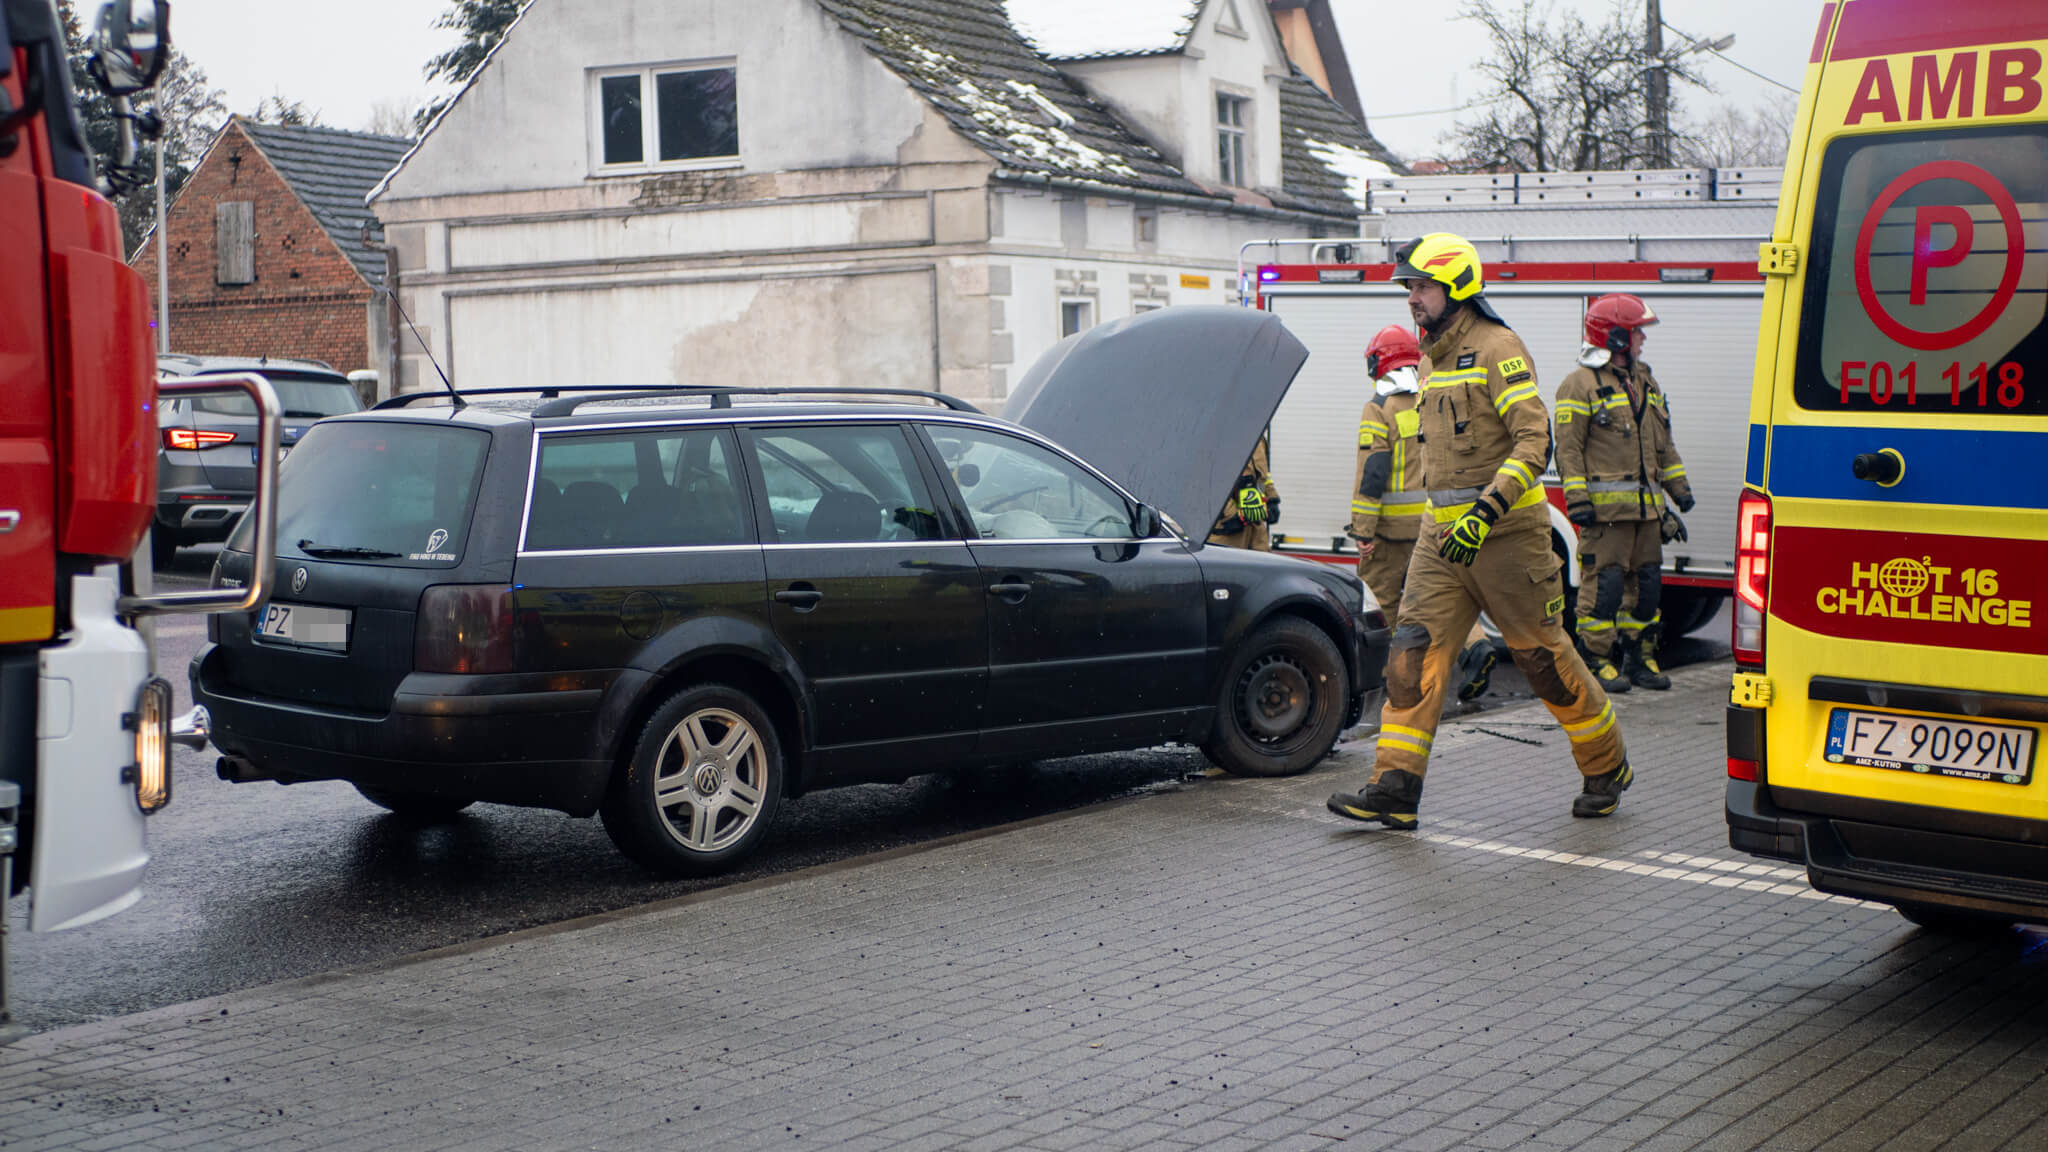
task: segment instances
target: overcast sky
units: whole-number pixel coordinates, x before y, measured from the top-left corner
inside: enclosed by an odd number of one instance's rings
[[[455,42],[452,34],[431,27],[448,0],[350,0],[345,4],[307,0],[175,0],[172,38],[226,94],[230,111],[247,114],[272,93],[305,103],[333,128],[367,129],[378,105],[411,107],[431,93],[421,71],[426,61]],[[1482,91],[1482,82],[1470,69],[1484,48],[1475,25],[1454,19],[1458,0],[1333,0],[1351,67],[1373,131],[1390,147],[1408,159],[1434,153],[1436,140],[1455,123],[1454,114],[1416,115],[1466,104]],[[1787,85],[1798,86],[1810,47],[1821,0],[1661,0],[1666,23],[1702,40],[1735,34],[1726,56]],[[1702,68],[1718,92],[1679,91],[1683,105],[1698,111],[1723,102],[1751,108],[1776,88],[1708,56]],[[1553,0],[1596,19],[1610,9],[1606,0]]]

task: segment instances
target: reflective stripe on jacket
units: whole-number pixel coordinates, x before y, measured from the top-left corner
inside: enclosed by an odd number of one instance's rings
[[[1397,393],[1367,402],[1361,417],[1351,508],[1351,531],[1361,541],[1376,536],[1391,540],[1409,540],[1417,538],[1425,509],[1418,395]],[[1369,462],[1377,455],[1387,456],[1383,482],[1367,476]]]
[[[1598,522],[1657,519],[1663,513],[1666,493],[1677,500],[1690,496],[1689,482],[1673,441],[1667,400],[1646,364],[1636,363],[1625,376],[1618,369],[1578,366],[1560,385],[1556,399],[1556,441],[1558,469],[1568,504],[1584,501],[1593,506]]]
[[[1512,331],[1468,307],[1424,349],[1425,384],[1421,400],[1424,469],[1432,494],[1433,520],[1454,520],[1478,500],[1487,500],[1500,515],[1496,528],[1547,524],[1541,475],[1550,462],[1551,428],[1527,349]]]

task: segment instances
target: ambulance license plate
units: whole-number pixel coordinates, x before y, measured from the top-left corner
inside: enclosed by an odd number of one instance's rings
[[[271,602],[264,606],[255,633],[260,640],[299,647],[341,652],[347,650],[352,615],[350,611],[316,606]]]
[[[1826,754],[1828,762],[1977,780],[2022,785],[2030,782],[2036,734],[2034,729],[1927,717],[1836,709],[1831,712]]]

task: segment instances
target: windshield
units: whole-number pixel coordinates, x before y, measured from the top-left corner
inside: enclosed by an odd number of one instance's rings
[[[1803,310],[1794,397],[1807,410],[2048,415],[2048,235],[2048,127],[2027,125],[2009,128],[1892,134],[1835,141],[1823,161]]]
[[[355,386],[346,381],[325,377],[296,377],[265,372],[264,376],[271,384],[278,397],[283,415],[289,418],[316,418],[358,411],[363,407]],[[255,408],[247,394],[235,391],[197,396],[191,400],[196,411],[214,414],[255,417]]]
[[[447,566],[460,560],[490,436],[479,429],[371,421],[315,425],[280,467],[278,490],[278,556]],[[227,547],[248,552],[255,522],[245,516]]]

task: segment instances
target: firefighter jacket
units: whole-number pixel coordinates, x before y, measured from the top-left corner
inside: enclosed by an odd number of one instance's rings
[[[1431,518],[1437,526],[1457,520],[1482,498],[1498,513],[1494,532],[1549,524],[1541,476],[1550,462],[1551,428],[1527,349],[1509,328],[1488,319],[1468,304],[1443,332],[1423,346],[1424,387],[1420,401],[1423,460]]]
[[[1351,532],[1356,539],[1415,540],[1427,511],[1423,477],[1419,394],[1399,392],[1367,402],[1361,417],[1351,513]]]
[[[1683,463],[1674,447],[1666,398],[1647,365],[1636,362],[1625,373],[1611,365],[1598,369],[1581,365],[1566,377],[1556,395],[1556,458],[1568,507],[1590,501],[1598,522],[1657,520],[1663,515],[1665,494],[1684,504],[1692,495]]]

